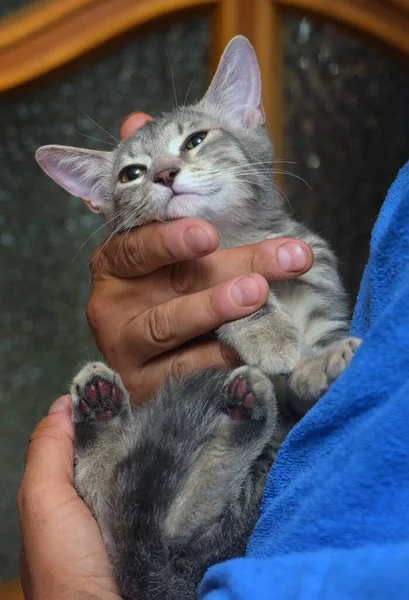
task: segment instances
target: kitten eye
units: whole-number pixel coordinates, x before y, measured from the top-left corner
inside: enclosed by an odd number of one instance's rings
[[[146,167],[139,165],[133,165],[124,168],[120,174],[120,178],[121,182],[126,183],[133,181],[139,178],[146,173]]]
[[[208,133],[204,131],[193,134],[186,141],[183,149],[186,150],[191,150],[198,146],[206,138],[207,134]]]

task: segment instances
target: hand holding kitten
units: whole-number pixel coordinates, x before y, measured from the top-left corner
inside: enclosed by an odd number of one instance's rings
[[[98,525],[90,512],[73,487],[74,429],[72,421],[69,396],[60,397],[51,407],[48,416],[43,418],[32,433],[26,459],[25,471],[18,495],[18,505],[22,537],[21,574],[24,597],[28,600],[50,600],[66,598],[82,600],[120,600],[112,574],[109,560],[105,550]]]
[[[235,355],[216,340],[206,340],[186,346],[187,342],[229,321],[254,313],[265,303],[268,292],[267,282],[297,277],[310,269],[313,261],[312,252],[308,245],[298,240],[274,239],[236,248],[216,250],[220,239],[211,224],[196,219],[186,218],[166,223],[153,223],[134,230],[130,235],[118,235],[100,252],[98,247],[91,263],[92,289],[87,314],[99,348],[107,361],[121,376],[134,401],[140,402],[149,397],[169,374],[179,375],[201,368],[237,364]],[[121,138],[129,136],[150,117],[142,113],[133,113],[121,125]],[[242,289],[233,289],[237,282]]]

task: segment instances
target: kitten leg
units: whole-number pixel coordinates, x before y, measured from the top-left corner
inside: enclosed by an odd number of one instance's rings
[[[297,411],[304,413],[327,391],[329,387],[344,370],[352,359],[354,355],[361,343],[360,339],[352,337],[348,337],[336,341],[326,348],[321,350],[317,349],[312,351],[303,358],[295,368],[290,378],[290,387],[297,397],[293,402]]]
[[[98,520],[103,536],[109,528],[104,525],[110,514],[109,504],[111,489],[110,482],[116,466],[128,453],[126,435],[131,418],[131,408],[128,394],[122,383],[119,375],[100,362],[87,364],[74,379],[71,389],[72,412],[75,429],[75,488]]]
[[[205,542],[201,550],[202,558],[209,552],[214,556],[221,552],[219,559],[223,559],[224,543],[241,536],[240,532],[246,531],[244,538],[247,542],[258,511],[258,507],[266,477],[273,461],[275,450],[270,448],[274,435],[277,409],[273,385],[269,378],[258,369],[244,366],[231,371],[222,384],[219,392],[212,397],[211,423],[213,433],[202,446],[199,454],[189,470],[169,508],[164,523],[166,534],[185,549],[190,543],[197,544],[197,539],[192,537],[192,532],[217,530],[232,527],[222,538],[215,536],[217,548],[209,544],[209,538],[205,535]],[[226,504],[229,497],[233,500]]]
[[[300,332],[294,324],[289,314],[273,293],[270,292],[267,303],[255,313],[247,317],[227,323],[218,328],[217,333],[220,340],[234,349],[245,364],[257,367],[270,376],[291,373],[301,357],[302,347],[302,337]]]
[[[236,519],[231,522],[232,530],[230,536],[235,537],[242,528],[243,533],[241,538],[247,541],[259,515],[259,507],[267,476],[283,439],[278,416],[278,408],[272,381],[260,370],[252,367],[244,366],[236,369],[229,375],[225,383],[222,396],[225,405],[224,409],[230,418],[229,434],[230,446],[237,464],[236,468],[231,471],[236,474],[229,487],[230,494],[240,482],[240,493],[236,495],[242,499],[235,504]],[[228,538],[228,530],[224,532]]]

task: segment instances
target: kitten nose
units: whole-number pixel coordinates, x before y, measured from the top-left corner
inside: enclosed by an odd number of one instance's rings
[[[154,180],[155,183],[160,183],[168,187],[172,187],[175,178],[180,171],[180,169],[176,167],[163,170],[156,174]]]

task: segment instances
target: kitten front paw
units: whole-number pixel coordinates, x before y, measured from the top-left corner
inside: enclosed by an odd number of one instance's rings
[[[288,312],[272,292],[270,292],[267,302],[255,313],[241,319],[227,323],[218,328],[217,333],[220,340],[235,350],[242,360],[244,364],[259,368],[269,376],[284,375],[290,374],[301,359],[303,346],[303,337],[300,331],[293,322]]]
[[[332,383],[344,370],[348,365],[352,359],[362,342],[359,338],[349,337],[337,343],[333,348],[329,349],[327,359],[327,368],[326,370],[329,383]]]
[[[297,397],[308,402],[310,406],[324,394],[330,386],[344,370],[352,359],[355,353],[361,344],[361,339],[350,337],[341,340],[333,344],[325,351],[320,354],[308,356],[299,363],[293,372],[290,379],[290,384]]]
[[[85,420],[105,422],[111,420],[129,407],[129,397],[127,392],[122,383],[120,376],[113,371],[104,364],[100,362],[88,363],[77,375],[74,379],[71,389],[71,398],[73,413],[73,420],[77,423]]]
[[[218,330],[218,337],[225,343],[230,346],[238,353],[244,364],[261,369],[266,375],[273,376],[290,374],[302,357],[302,338],[300,333],[287,317],[270,308],[266,311],[262,310],[241,320],[224,324]]]
[[[249,356],[249,364],[257,365],[263,372],[271,376],[284,375],[290,374],[302,358],[301,341],[287,340],[279,346],[274,341],[266,344],[261,344],[259,348],[254,348]]]
[[[261,420],[267,418],[268,414],[272,407],[275,411],[275,405],[274,390],[272,382],[263,372],[258,369],[247,366],[243,366],[234,370],[228,377],[225,382],[223,389],[223,397],[225,410],[232,420],[246,421],[253,420]]]

